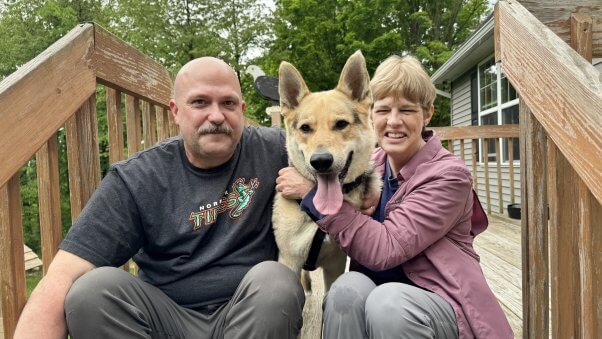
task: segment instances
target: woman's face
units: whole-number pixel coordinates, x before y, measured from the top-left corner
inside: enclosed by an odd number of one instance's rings
[[[375,132],[379,146],[387,153],[395,172],[399,171],[407,162],[425,143],[421,136],[423,128],[429,121],[433,113],[433,105],[426,111],[422,108],[420,104],[414,103],[404,98],[387,97],[374,102],[373,113],[373,120]]]

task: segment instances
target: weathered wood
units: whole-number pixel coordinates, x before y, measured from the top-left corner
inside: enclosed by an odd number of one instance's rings
[[[504,72],[521,97],[521,102],[525,102],[551,138],[595,196],[599,203],[602,202],[602,172],[600,162],[602,155],[602,87],[599,71],[580,56],[517,2],[497,2],[496,13],[499,17],[495,29],[499,30],[499,53],[503,66]]]
[[[33,252],[30,248],[25,245],[23,245],[24,255],[24,264],[25,270],[26,272],[30,270],[38,268],[44,265],[43,264],[43,263],[39,258],[36,253]]]
[[[581,333],[583,338],[600,338],[602,335],[602,311],[601,313],[602,297],[602,227],[600,227],[600,220],[602,220],[602,205],[597,202],[585,184],[581,181],[579,185],[579,197],[580,215],[578,251],[579,251],[579,264],[581,291],[579,298],[580,306],[580,313],[582,317],[581,324]]]
[[[127,143],[128,157],[141,150],[141,112],[138,98],[131,96],[126,94],[126,121]]]
[[[47,271],[51,262],[58,250],[58,246],[62,238],[62,225],[60,199],[58,148],[57,136],[55,133],[42,147],[36,154],[36,164],[38,188],[39,215],[42,249],[42,256],[44,275]]]
[[[564,41],[568,43],[571,41],[570,16],[572,12],[580,15],[586,15],[593,18],[592,33],[593,37],[591,47],[595,56],[602,57],[602,6],[599,0],[523,0],[519,2],[541,22],[547,26]]]
[[[68,163],[70,196],[71,206],[71,214],[72,222],[75,222],[80,213],[98,185],[101,180],[98,141],[98,135],[95,94],[93,94],[65,124],[66,132]]]
[[[155,106],[155,112],[157,124],[157,137],[158,141],[166,139],[169,137],[169,129],[167,111],[165,108],[159,106]]]
[[[19,180],[19,173],[17,173],[0,187],[0,293],[2,300],[3,327],[6,338],[13,338],[14,332],[19,316],[26,302],[25,275],[21,210]]]
[[[509,165],[509,177],[511,205],[515,203],[515,192],[514,171],[514,150],[513,143],[514,138],[508,138],[508,143]]]
[[[171,110],[168,110],[168,122],[170,133],[170,137],[177,136],[179,133],[179,128],[175,122],[173,118],[173,114],[172,114]]]
[[[602,312],[600,312],[602,303],[602,284],[600,280],[602,269],[602,248],[600,227],[593,226],[599,225],[602,218],[602,205],[598,203],[583,180],[578,178],[576,184],[577,188],[578,224],[573,224],[569,226],[576,228],[576,247],[578,251],[578,257],[571,262],[578,262],[579,272],[578,282],[579,286],[579,291],[569,291],[579,302],[579,307],[575,307],[575,316],[576,320],[574,333],[579,334],[583,338],[599,338],[602,334]],[[590,63],[592,60],[592,22],[591,17],[582,15],[572,14],[571,19],[571,46]],[[571,176],[576,177],[575,171],[571,168]]]
[[[545,132],[522,99],[519,104],[521,164],[521,198],[522,229],[523,305],[523,338],[547,338],[549,334],[549,292],[547,215],[546,158],[546,137]]]
[[[579,210],[578,201],[578,184],[580,180],[568,162],[553,143],[548,142],[548,190],[550,218],[549,232],[550,236],[550,278],[551,300],[551,328],[552,338],[579,338],[579,328],[580,314],[579,305],[575,301],[579,299],[580,291],[579,280],[580,274],[579,270],[578,241]]]
[[[160,105],[167,106],[171,97],[172,85],[172,75],[162,66],[144,54],[113,35],[97,24],[94,24],[94,52],[92,65],[100,82],[127,93],[153,102]]]
[[[497,180],[498,194],[498,212],[499,214],[503,214],[503,209],[504,205],[503,198],[502,177],[501,170],[501,162],[500,143],[499,138],[495,138],[496,163]]]
[[[490,188],[489,177],[489,159],[488,161],[489,155],[488,156],[489,146],[489,140],[490,139],[487,138],[483,139],[483,141],[484,145],[482,149],[483,163],[484,169],[484,173],[485,191],[486,195],[487,213],[491,214]]]
[[[519,133],[519,126],[515,124],[509,124],[507,125],[494,125],[472,126],[437,127],[430,128],[438,135],[441,140],[473,139],[490,138],[495,138],[493,137],[501,138],[518,137]]]
[[[108,131],[109,153],[109,159],[110,165],[124,159],[123,120],[121,96],[121,92],[109,87],[106,87],[106,98]]]
[[[156,141],[156,117],[153,105],[146,101],[142,101],[142,118],[144,147],[145,149],[151,147]]]
[[[88,66],[91,51],[93,47],[93,27],[89,23],[76,27],[39,55],[0,82],[0,131],[0,158],[2,162],[0,169],[0,187],[4,184],[40,148],[95,90],[95,75]]]

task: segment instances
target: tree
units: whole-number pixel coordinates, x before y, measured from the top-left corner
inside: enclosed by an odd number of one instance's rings
[[[331,0],[321,1],[282,0],[277,2],[274,28],[275,40],[270,49],[268,59],[263,63],[266,68],[274,72],[281,59],[291,62],[301,71],[311,90],[325,90],[333,87],[338,79],[338,73],[342,68],[347,57],[360,48],[366,59],[368,69],[371,75],[379,63],[392,54],[413,54],[422,62],[428,72],[432,73],[443,64],[476,27],[488,10],[488,0],[454,0],[432,1],[406,0]],[[437,125],[449,125],[449,102],[445,99],[436,101],[436,109],[438,113],[431,122]]]

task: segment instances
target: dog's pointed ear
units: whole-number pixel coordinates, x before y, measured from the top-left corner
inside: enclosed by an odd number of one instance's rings
[[[299,71],[291,64],[283,61],[280,65],[279,70],[279,81],[278,90],[280,98],[280,103],[283,115],[286,115],[287,111],[293,109],[298,106],[300,102],[306,95],[310,93]]]
[[[363,102],[366,99],[371,97],[369,84],[370,82],[369,74],[367,70],[365,59],[360,50],[358,50],[348,59],[343,69],[336,89],[344,93],[354,100],[359,102]]]

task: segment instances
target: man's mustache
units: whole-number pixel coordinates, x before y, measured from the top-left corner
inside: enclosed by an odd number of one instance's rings
[[[214,124],[210,124],[205,126],[201,126],[198,130],[198,134],[200,135],[213,134],[223,134],[230,135],[233,131],[233,130],[228,124],[224,123],[219,125]]]

